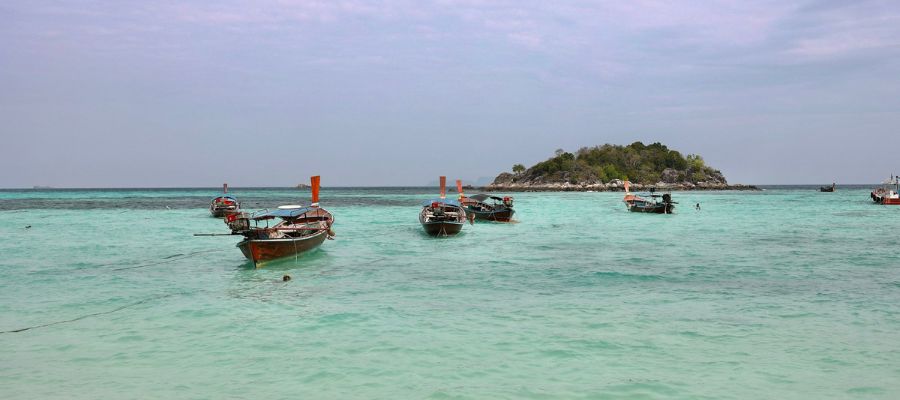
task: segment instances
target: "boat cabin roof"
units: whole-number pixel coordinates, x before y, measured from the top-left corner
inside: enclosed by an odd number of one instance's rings
[[[493,196],[485,194],[478,194],[471,196],[466,196],[469,198],[477,201],[482,202],[488,199],[491,199],[501,201],[503,200],[503,198],[495,196]]]
[[[218,196],[212,199],[215,200],[220,200],[218,199],[228,200],[237,201],[235,197],[226,195],[224,196]]]
[[[257,221],[262,220],[277,218],[289,219],[299,217],[309,212],[319,210],[317,207],[300,207],[302,208],[281,209],[261,211],[251,215],[250,219]]]
[[[439,203],[443,204],[447,206],[457,207],[461,207],[458,201],[456,200],[450,199],[446,199],[434,198],[436,199],[427,200],[422,203],[423,208],[424,207],[429,207],[433,203]]]

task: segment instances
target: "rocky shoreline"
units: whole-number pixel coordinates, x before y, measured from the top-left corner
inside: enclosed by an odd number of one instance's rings
[[[616,180],[606,183],[543,183],[539,184],[521,183],[505,183],[501,184],[495,183],[477,189],[489,192],[563,192],[570,191],[585,192],[589,191],[598,192],[624,192],[624,182]],[[642,184],[630,183],[631,191],[648,191],[651,187],[659,191],[707,191],[711,190],[720,191],[757,191],[761,189],[753,185],[730,184],[718,182],[701,182],[695,183],[687,182],[673,183],[659,182],[655,184]]]

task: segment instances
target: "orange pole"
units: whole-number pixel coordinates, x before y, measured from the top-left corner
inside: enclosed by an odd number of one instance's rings
[[[444,176],[440,176],[440,198],[445,200],[446,196],[446,177]]]
[[[223,183],[223,193],[227,194],[227,187],[228,189],[227,183]]]
[[[461,199],[465,197],[464,194],[462,186],[462,181],[460,180],[456,180],[456,182],[457,190],[459,194],[459,198]]]
[[[311,179],[312,202],[313,203],[318,203],[319,201],[320,178],[320,176],[312,176]]]

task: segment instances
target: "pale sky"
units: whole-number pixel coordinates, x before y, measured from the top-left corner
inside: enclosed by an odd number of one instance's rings
[[[900,1],[481,1],[477,0],[411,1],[94,1],[0,1],[0,187],[162,187],[185,186],[285,186],[307,181],[310,174],[321,174],[326,186],[424,185],[440,175],[468,180],[508,171],[513,163],[533,164],[550,156],[557,147],[572,151],[584,146],[659,141],[685,153],[699,153],[733,183],[874,183],[900,172]]]

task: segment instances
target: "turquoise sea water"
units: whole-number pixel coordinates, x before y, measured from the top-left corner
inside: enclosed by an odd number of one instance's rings
[[[216,189],[76,191],[0,191],[0,399],[66,398],[217,399],[230,398],[404,398],[791,399],[900,398],[900,208],[872,204],[864,187],[820,195],[807,188],[774,188],[760,192],[676,192],[674,198],[681,203],[674,216],[628,214],[618,193],[516,193],[517,223],[467,225],[458,238],[426,238],[417,222],[418,203],[434,194],[428,189],[323,189],[321,204],[335,214],[337,239],[302,257],[253,270],[235,246],[238,237],[193,237],[193,233],[227,232],[221,221],[209,217],[205,207]],[[286,189],[231,190],[249,208],[262,208],[304,199],[309,193]],[[293,281],[279,282],[288,273]]]

